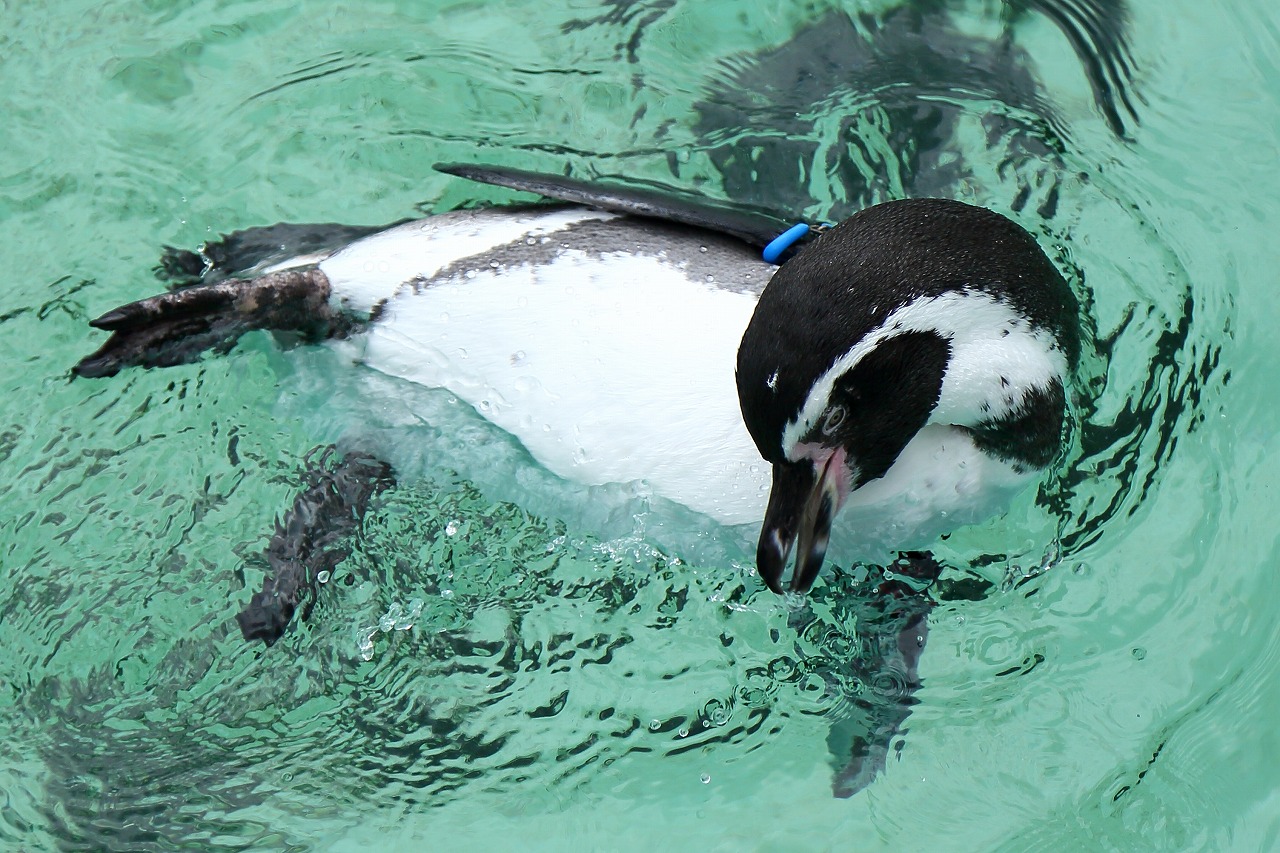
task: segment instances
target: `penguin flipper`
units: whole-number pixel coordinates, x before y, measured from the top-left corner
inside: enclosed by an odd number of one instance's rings
[[[164,293],[118,307],[90,322],[93,327],[113,333],[100,349],[80,361],[72,370],[76,376],[95,378],[111,376],[128,366],[163,367],[193,362],[206,350],[227,352],[242,334],[255,329],[294,330],[314,339],[333,334],[342,327],[342,319],[328,304],[330,288],[327,278],[316,267],[272,273],[252,280],[230,280]]]
[[[753,212],[727,204],[712,203],[681,197],[675,190],[604,184],[558,175],[550,175],[501,166],[437,163],[433,168],[444,173],[474,181],[537,194],[549,198],[629,215],[674,222],[728,235],[753,246],[763,248],[795,223],[768,214]]]
[[[248,605],[235,617],[245,641],[260,640],[271,647],[283,634],[300,604],[307,598],[302,617],[307,619],[315,602],[315,590],[322,571],[331,573],[351,552],[345,540],[359,529],[373,497],[396,483],[390,464],[362,452],[349,452],[334,464],[335,446],[317,448],[307,455],[304,487],[283,519],[279,519],[265,555],[273,573],[264,580],[262,590],[253,594]]]

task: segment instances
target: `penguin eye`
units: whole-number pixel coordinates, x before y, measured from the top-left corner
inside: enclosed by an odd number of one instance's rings
[[[841,405],[837,405],[829,408],[822,423],[821,430],[823,435],[829,437],[844,423],[847,413],[845,407]]]

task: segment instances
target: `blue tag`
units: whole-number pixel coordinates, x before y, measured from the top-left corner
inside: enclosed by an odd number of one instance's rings
[[[807,224],[799,223],[788,229],[769,243],[763,250],[762,256],[765,261],[771,264],[776,264],[781,256],[798,241],[810,232],[810,228]]]

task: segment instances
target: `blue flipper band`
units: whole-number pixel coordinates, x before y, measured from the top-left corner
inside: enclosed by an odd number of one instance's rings
[[[770,264],[776,264],[781,256],[799,240],[811,230],[807,224],[799,223],[788,229],[769,243],[762,252],[763,259]]]

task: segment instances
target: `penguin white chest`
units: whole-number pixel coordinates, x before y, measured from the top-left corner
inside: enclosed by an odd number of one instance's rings
[[[717,288],[714,283],[693,281],[677,264],[660,257],[565,249],[546,262],[485,265],[403,292],[386,303],[363,341],[360,357],[371,368],[427,386],[446,388],[476,408],[487,419],[516,436],[539,462],[560,476],[587,484],[645,481],[655,492],[727,523],[757,522],[762,515],[768,473],[742,423],[734,386],[734,355],[756,301],[756,295]]]

